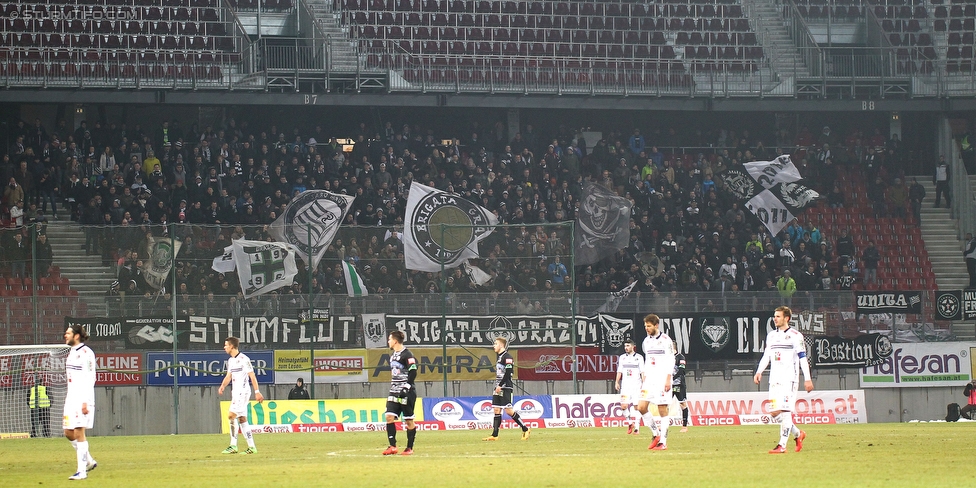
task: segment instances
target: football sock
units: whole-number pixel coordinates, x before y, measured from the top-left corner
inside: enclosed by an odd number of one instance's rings
[[[78,442],[78,448],[76,452],[77,466],[77,472],[81,473],[85,473],[87,470],[87,463],[88,441]]]
[[[782,446],[786,446],[789,436],[793,428],[793,425],[791,412],[785,411],[780,414],[780,419],[781,433],[779,443]]]
[[[406,434],[407,432],[407,449],[412,449],[415,441],[417,430],[416,426],[412,429],[407,429]]]
[[[640,415],[634,406],[629,406],[626,412],[626,418],[633,424],[635,428],[639,426],[640,422]]]
[[[793,423],[791,422],[792,427],[791,432],[791,436],[794,438],[798,437],[800,433],[800,429]]]
[[[234,418],[230,420],[230,446],[237,447],[238,433],[238,427],[237,420],[238,419]]]
[[[389,446],[396,446],[396,425],[392,422],[388,422],[386,427]]]
[[[523,431],[527,431],[528,429],[522,421],[520,416],[518,412],[514,412],[512,416],[511,417],[513,420],[515,422],[520,426]]]
[[[73,448],[74,449],[77,451],[78,447],[78,441],[74,440],[72,440],[70,441]]]
[[[688,426],[689,414],[689,410],[687,407],[683,408],[682,409],[682,423],[683,427],[687,427]]]
[[[253,437],[253,433],[251,432],[247,422],[245,421],[239,421],[242,433],[243,433],[247,443],[249,447],[255,447]]]
[[[660,444],[667,445],[667,435],[668,429],[670,422],[670,417],[663,416],[659,418],[659,430],[661,438],[660,440]]]
[[[493,420],[493,428],[492,437],[498,437],[501,424],[502,420],[502,416],[500,413],[494,415]]]
[[[646,426],[650,427],[653,436],[658,436],[658,431],[656,422],[651,412],[646,412],[648,413],[643,414],[643,421]]]

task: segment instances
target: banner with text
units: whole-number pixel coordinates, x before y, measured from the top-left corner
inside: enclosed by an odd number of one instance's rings
[[[366,370],[366,349],[343,349],[331,350],[318,350],[314,351],[315,377],[316,383],[333,383],[364,382],[368,381]],[[295,383],[300,377],[307,383],[310,377],[311,357],[311,351],[305,350],[275,350],[274,355],[275,380],[279,384],[286,384]]]
[[[746,425],[751,423],[770,423],[770,419],[764,422],[759,417],[770,413],[768,393],[763,391],[746,392],[688,392],[688,404],[690,419],[693,425]],[[795,423],[867,423],[864,390],[816,390],[809,393],[798,391],[794,412]],[[592,420],[618,418],[623,416],[619,405],[620,396],[612,394],[591,395],[553,395],[553,420]],[[680,424],[680,408],[671,408],[672,426],[676,420]],[[595,425],[604,425],[598,421]]]
[[[251,401],[248,406],[248,421],[252,428],[298,424],[323,424],[327,425],[357,423],[385,423],[386,397],[381,398],[321,400],[267,400],[262,403]],[[226,418],[230,407],[230,401],[220,401],[221,418]],[[416,408],[415,420],[424,421],[424,414],[422,408]],[[222,433],[229,433],[228,422],[222,422]],[[418,406],[421,401],[418,397]]]
[[[567,317],[552,315],[528,316],[468,316],[450,315],[445,318],[441,316],[412,316],[387,314],[385,318],[385,335],[394,330],[400,330],[406,335],[405,342],[408,347],[440,347],[445,339],[448,346],[454,345],[491,347],[495,338],[500,336],[508,338],[510,347],[561,345],[567,346],[572,344],[573,320]],[[577,344],[586,345],[595,345],[598,339],[595,325],[591,332],[587,329],[579,330]],[[442,331],[446,331],[446,337],[442,337]]]
[[[224,351],[214,352],[188,351],[179,353],[177,366],[173,368],[173,354],[169,352],[147,352],[147,365],[149,370],[157,370],[161,368],[168,368],[145,375],[147,384],[151,386],[172,386],[174,375],[178,374],[178,382],[179,386],[198,385],[219,385],[226,374],[228,356]],[[274,383],[275,374],[271,368],[274,364],[273,351],[244,351],[251,360],[254,371],[259,384],[265,384]]]
[[[518,379],[532,381],[557,380],[571,380],[574,364],[577,380],[609,380],[615,378],[619,356],[613,355],[601,355],[600,348],[590,346],[576,348],[577,356],[573,357],[571,347],[555,347],[527,348],[513,351],[516,361]]]
[[[416,381],[444,381],[444,371],[446,367],[449,380],[490,380],[495,378],[495,364],[497,356],[493,349],[478,347],[461,348],[457,347],[448,347],[446,359],[441,348],[409,348],[417,360],[418,368],[418,375]],[[390,382],[390,350],[371,349],[367,350],[369,382]]]
[[[862,388],[923,387],[948,386],[963,386],[972,379],[972,365],[970,360],[974,347],[973,343],[954,342],[898,343],[892,344],[893,349],[891,355],[878,365],[864,367],[860,371],[860,384]]]
[[[240,338],[242,344],[249,346],[272,347],[276,346],[348,348],[362,347],[361,328],[356,315],[345,315],[329,316],[328,309],[315,309],[316,315],[310,323],[307,319],[307,310],[304,314],[304,322],[300,318],[251,316],[233,318],[212,316],[178,316],[177,321],[177,346],[182,349],[193,347],[221,348],[224,340],[228,335]],[[172,317],[128,317],[124,318],[66,318],[66,326],[75,323],[81,323],[89,329],[93,341],[125,339],[126,349],[169,350],[173,348]]]
[[[96,363],[97,373],[96,386],[143,385],[143,375],[135,372],[144,370],[143,353],[120,353],[96,353]]]
[[[34,353],[0,356],[0,388],[12,388],[31,387],[38,378],[49,385],[66,383],[65,366],[65,357],[55,357],[46,352],[36,352]]]
[[[893,348],[892,344],[886,335],[878,334],[864,334],[852,339],[846,339],[839,337],[818,337],[813,340],[813,353],[811,357],[813,366],[821,368],[836,367],[862,367],[880,364],[891,355]]]
[[[861,314],[894,313],[901,314],[917,314],[921,313],[922,307],[922,293],[919,291],[908,291],[902,292],[880,291],[876,292],[866,291],[860,291],[856,293],[856,313]]]

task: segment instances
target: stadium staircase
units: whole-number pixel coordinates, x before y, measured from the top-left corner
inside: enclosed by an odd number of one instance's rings
[[[965,288],[968,284],[968,275],[961,252],[965,244],[960,240],[957,222],[951,216],[950,211],[944,204],[939,208],[934,208],[935,196],[935,186],[929,175],[918,177],[920,184],[926,189],[926,196],[923,202],[921,212],[921,229],[926,248],[936,276],[936,281],[940,290],[957,290]]]
[[[60,268],[61,276],[69,280],[71,288],[78,292],[78,297],[87,305],[89,316],[105,316],[106,310],[104,296],[116,277],[112,266],[102,266],[100,255],[86,255],[83,246],[85,242],[84,232],[77,222],[50,220],[47,229],[48,238],[52,247],[54,258],[53,264]]]
[[[781,15],[781,7],[776,0],[742,0],[743,5],[750,14],[750,21],[757,23],[756,30],[764,30],[765,44],[764,49],[770,50],[769,58],[772,70],[782,78],[795,76],[801,78],[810,77],[809,68],[805,65],[795,45],[788,32]]]
[[[334,11],[332,0],[306,0],[306,4],[321,32],[327,37],[330,60],[329,69],[336,72],[344,72],[355,73],[359,68],[359,61],[356,52],[356,41],[349,38],[348,29],[344,29],[340,24],[338,16],[342,15]]]

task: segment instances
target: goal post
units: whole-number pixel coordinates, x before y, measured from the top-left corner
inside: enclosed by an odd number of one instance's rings
[[[66,387],[65,363],[70,347],[64,344],[43,345],[0,346],[0,439],[39,437],[60,437],[62,433],[62,416]],[[35,408],[31,408],[32,392],[36,400]]]

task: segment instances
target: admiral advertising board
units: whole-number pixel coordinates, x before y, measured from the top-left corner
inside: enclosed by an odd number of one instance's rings
[[[495,380],[495,363],[497,359],[497,353],[492,349],[481,347],[448,347],[446,358],[443,354],[443,348],[409,348],[417,360],[418,370],[417,381],[443,381],[446,368],[449,380]],[[368,368],[367,373],[369,382],[390,382],[389,350],[372,349],[367,350]]]

